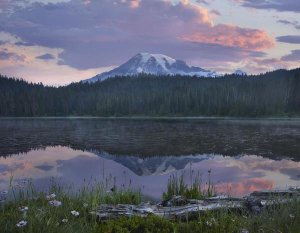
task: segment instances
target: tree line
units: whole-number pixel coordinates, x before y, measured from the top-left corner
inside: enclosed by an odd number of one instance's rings
[[[250,76],[228,75],[217,78],[206,78],[175,76],[156,76],[144,74],[133,77],[117,77],[94,83],[87,83],[81,82],[59,87],[53,87],[30,83],[20,79],[10,78],[0,75],[0,116],[122,116],[247,116],[251,117],[260,116],[267,116],[300,115],[300,68],[292,70],[279,70],[260,75]]]

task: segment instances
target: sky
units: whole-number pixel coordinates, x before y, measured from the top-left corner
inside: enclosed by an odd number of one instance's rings
[[[12,77],[22,78],[31,82],[41,82],[47,85],[63,85],[89,78],[120,65],[139,52],[158,53],[185,61],[190,65],[212,70],[222,73],[230,73],[237,69],[241,69],[250,74],[256,74],[282,68],[289,69],[300,67],[300,0],[294,0],[117,0],[0,0],[0,73]]]

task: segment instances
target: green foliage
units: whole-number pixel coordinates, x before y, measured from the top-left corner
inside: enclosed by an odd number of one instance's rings
[[[272,116],[295,115],[300,114],[300,83],[299,79],[300,69],[290,71],[280,70],[261,75],[242,77],[234,75],[228,75],[218,78],[205,78],[174,76],[153,76],[141,73],[138,77],[118,77],[91,84],[85,83],[76,83],[61,87],[47,87],[40,84],[31,84],[21,80],[9,79],[0,75],[0,116],[199,116],[203,115],[210,116]]]
[[[162,218],[154,216],[150,216],[146,219],[138,217],[126,218],[119,219],[118,221],[111,221],[113,220],[108,221],[97,227],[91,232],[98,233],[121,233],[125,232],[136,233],[154,233],[159,232],[163,233],[174,232],[174,224],[171,222]]]

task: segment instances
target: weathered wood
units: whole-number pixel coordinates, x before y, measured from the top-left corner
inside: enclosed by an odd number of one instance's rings
[[[227,196],[218,196],[201,200],[186,199],[180,196],[174,196],[171,200],[163,201],[161,203],[154,205],[143,203],[139,205],[129,205],[123,204],[113,205],[101,204],[96,210],[91,212],[91,213],[95,215],[101,220],[112,219],[135,216],[146,217],[149,215],[154,215],[169,219],[187,219],[198,215],[208,211],[227,210],[248,210],[258,214],[266,207],[291,202],[295,200],[300,200],[300,189],[290,189],[288,190],[280,190],[262,191],[252,192],[249,196],[242,198],[234,198]]]

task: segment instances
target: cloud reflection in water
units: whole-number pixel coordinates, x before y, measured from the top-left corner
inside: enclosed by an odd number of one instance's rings
[[[48,147],[44,150],[39,150],[31,151],[26,154],[18,155],[6,158],[0,158],[0,189],[6,189],[11,175],[16,179],[31,178],[38,187],[45,188],[47,182],[51,177],[55,177],[60,180],[63,184],[73,184],[76,188],[83,184],[84,179],[87,180],[91,179],[101,181],[116,178],[117,185],[124,185],[128,186],[130,182],[133,188],[141,188],[142,192],[155,198],[159,198],[165,189],[169,176],[176,173],[180,174],[184,171],[185,179],[189,180],[191,169],[195,173],[199,171],[202,175],[204,185],[207,180],[209,168],[212,172],[212,177],[218,192],[227,193],[236,196],[241,196],[249,193],[255,190],[270,189],[279,187],[283,188],[290,185],[297,185],[300,178],[300,163],[288,159],[274,160],[254,155],[248,155],[237,157],[233,157],[218,155],[173,156],[153,157],[142,159],[137,157],[127,156],[115,156],[104,153],[96,153],[86,152],[58,146],[59,147]]]

